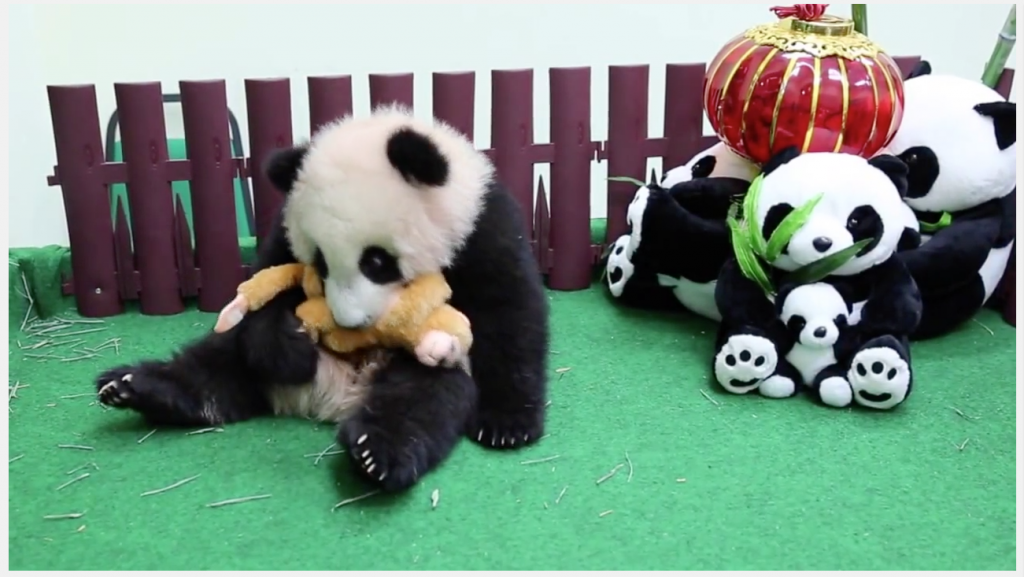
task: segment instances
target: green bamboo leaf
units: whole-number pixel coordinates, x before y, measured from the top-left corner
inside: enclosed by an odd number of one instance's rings
[[[634,184],[639,187],[646,187],[647,184],[637,179],[631,177],[625,176],[621,176],[619,177],[607,177],[607,180],[611,181],[620,182],[626,182]]]
[[[766,242],[761,231],[760,223],[757,220],[756,214],[760,191],[763,181],[764,175],[760,174],[752,182],[744,199],[743,210],[743,218],[747,224],[747,235],[750,243],[750,247],[755,254],[763,256],[765,254]]]
[[[730,216],[727,220],[732,236],[733,252],[743,275],[758,284],[767,295],[774,295],[774,290],[765,272],[761,266],[757,256],[752,250],[748,240],[748,236],[742,224],[734,218]]]
[[[799,268],[788,275],[787,281],[799,284],[807,284],[816,282],[828,276],[851,259],[865,246],[871,243],[874,239],[864,239],[842,250]]]
[[[806,223],[811,213],[824,195],[819,195],[787,215],[772,234],[765,251],[765,258],[770,264],[776,260],[797,231]]]
[[[938,222],[930,223],[919,220],[919,223],[921,231],[927,233],[933,233],[949,226],[952,222],[952,215],[948,212],[943,212]]]

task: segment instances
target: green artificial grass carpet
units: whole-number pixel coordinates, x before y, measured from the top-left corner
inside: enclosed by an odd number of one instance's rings
[[[314,458],[333,443],[333,426],[298,420],[257,420],[202,434],[163,429],[141,441],[151,429],[130,413],[103,409],[94,402],[92,377],[110,365],[166,355],[177,345],[210,329],[215,315],[193,311],[169,317],[146,317],[134,312],[49,333],[101,329],[60,339],[83,338],[84,344],[21,349],[41,340],[18,332],[25,311],[11,303],[10,381],[24,386],[10,402],[9,558],[11,570],[332,570],[431,569],[976,570],[1015,569],[1015,330],[987,311],[946,339],[914,345],[917,389],[904,406],[892,413],[821,409],[802,397],[782,401],[722,394],[708,383],[714,324],[691,316],[642,313],[615,306],[597,286],[585,291],[551,294],[553,333],[548,436],[526,450],[496,453],[464,440],[445,464],[408,493],[396,497],[374,496],[331,510],[335,503],[367,493],[367,487],[354,480],[343,454]],[[121,340],[95,358],[61,361],[84,347],[94,348],[115,336]],[[212,509],[208,503],[257,495],[271,497]],[[140,495],[198,475],[194,480],[157,495]],[[81,518],[49,520],[44,516],[81,513]]]

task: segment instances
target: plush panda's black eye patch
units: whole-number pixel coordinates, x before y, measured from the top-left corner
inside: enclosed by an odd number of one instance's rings
[[[912,199],[921,198],[928,194],[939,176],[940,168],[937,156],[928,146],[911,147],[898,156],[908,166],[908,174],[907,178],[908,186],[906,197]]]
[[[313,264],[314,268],[321,279],[327,279],[329,275],[328,267],[322,251],[318,247],[315,252]]]
[[[802,316],[798,315],[794,315],[787,321],[786,325],[788,330],[794,335],[798,335],[806,326],[806,320]]]
[[[695,163],[691,170],[691,174],[693,178],[706,178],[710,176],[715,168],[717,163],[717,158],[712,155],[702,157],[697,163]]]
[[[875,209],[869,205],[863,205],[854,209],[849,216],[845,227],[850,233],[854,243],[867,239],[874,240],[861,249],[857,256],[861,256],[873,250],[879,243],[884,232],[884,225],[881,218]]]
[[[364,249],[359,262],[359,270],[367,279],[376,284],[384,285],[402,280],[402,275],[396,258],[384,248],[377,246],[371,246]]]
[[[770,239],[772,235],[786,217],[794,211],[794,207],[787,203],[782,203],[772,206],[769,210],[762,226],[762,235],[766,241]],[[786,254],[788,247],[784,247],[782,253]]]

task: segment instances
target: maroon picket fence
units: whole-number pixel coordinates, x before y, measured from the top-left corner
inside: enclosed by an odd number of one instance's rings
[[[184,311],[186,298],[197,297],[199,310],[216,312],[234,296],[237,286],[251,273],[242,261],[235,217],[234,178],[251,179],[257,242],[265,236],[283,197],[257,169],[271,150],[292,144],[291,92],[289,79],[248,79],[244,82],[248,125],[248,156],[234,157],[230,145],[226,86],[223,80],[179,82],[188,159],[169,160],[160,82],[114,84],[125,161],[106,162],[103,153],[95,85],[48,86],[57,162],[48,184],[61,186],[70,238],[71,275],[64,280],[65,292],[74,295],[81,315],[100,318],[121,313],[125,301],[138,300],[142,314],[163,315]],[[534,142],[533,69],[491,71],[491,146],[486,151],[525,214],[537,264],[553,290],[577,290],[590,286],[594,265],[607,244],[626,231],[625,211],[636,189],[626,182],[607,182],[607,234],[602,243],[591,242],[591,162],[607,161],[608,175],[644,179],[648,158],[661,157],[664,168],[676,167],[717,140],[703,134],[702,83],[706,64],[669,64],[666,69],[664,129],[661,137],[648,136],[649,65],[609,67],[608,139],[595,142],[591,136],[591,67],[550,68],[550,143]],[[475,73],[453,72],[432,74],[433,114],[473,138]],[[345,75],[308,77],[310,132],[353,110],[352,78]],[[413,74],[372,74],[368,77],[371,107],[394,101],[413,107]],[[191,181],[194,245],[181,203],[171,194],[172,181]],[[133,233],[122,205],[112,225],[109,185],[127,182]],[[540,181],[534,202],[534,164],[550,163],[550,184]],[[918,57],[896,58],[905,75],[919,61]],[[1000,86],[1007,95],[1013,71],[1007,71]]]

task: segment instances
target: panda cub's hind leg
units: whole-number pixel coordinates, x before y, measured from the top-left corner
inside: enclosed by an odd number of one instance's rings
[[[357,471],[369,481],[387,491],[400,491],[408,488],[446,459],[461,436],[476,403],[476,388],[471,376],[459,368],[431,367],[421,364],[411,352],[395,348],[392,358],[374,376],[368,395],[361,408],[343,423],[339,431],[339,442],[347,448],[352,463]]]

